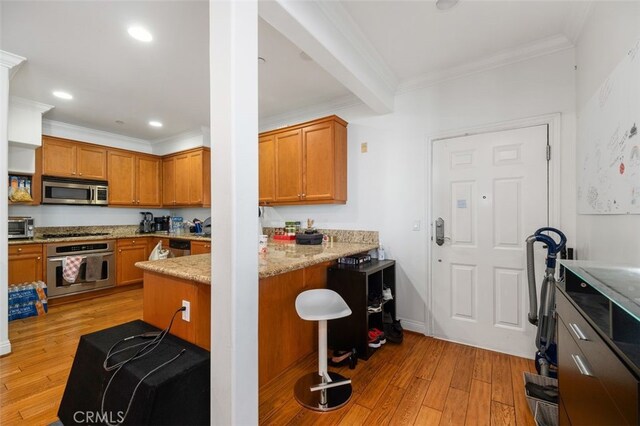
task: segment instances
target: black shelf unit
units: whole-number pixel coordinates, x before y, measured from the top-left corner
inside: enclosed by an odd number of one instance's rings
[[[377,349],[368,347],[368,329],[373,328],[383,329],[383,318],[384,312],[388,312],[395,321],[396,313],[395,305],[396,299],[395,260],[372,260],[371,262],[361,265],[351,265],[339,264],[328,268],[328,274],[327,287],[341,295],[352,311],[352,315],[347,317],[328,321],[328,345],[335,350],[349,350],[355,347],[360,358],[367,360]],[[369,296],[379,295],[382,299],[382,287],[389,287],[394,298],[383,303],[381,312],[372,313],[368,312],[368,306]]]

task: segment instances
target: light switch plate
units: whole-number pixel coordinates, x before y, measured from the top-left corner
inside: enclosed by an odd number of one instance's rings
[[[367,153],[368,151],[368,146],[367,142],[363,142],[362,144],[361,142],[361,153]]]

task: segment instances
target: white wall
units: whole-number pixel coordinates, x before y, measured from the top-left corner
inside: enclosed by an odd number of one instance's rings
[[[427,178],[430,174],[426,161],[428,136],[444,132],[559,112],[562,116],[561,158],[568,160],[562,166],[562,201],[560,226],[567,234],[571,243],[575,244],[575,113],[574,50],[570,49],[446,82],[417,91],[396,96],[394,114],[374,116],[362,106],[334,112],[348,121],[348,201],[346,205],[299,206],[266,208],[264,226],[282,226],[283,220],[304,220],[314,218],[318,227],[378,230],[388,257],[398,260],[398,316],[405,319],[404,324],[417,330],[423,330],[425,318],[425,301],[429,274],[427,252],[429,229],[427,221]],[[368,142],[368,153],[360,154],[360,142]],[[421,221],[421,231],[411,231],[415,220]],[[317,117],[307,115],[287,122],[300,121]],[[279,123],[269,123],[271,129]]]
[[[75,206],[53,205],[30,206],[13,205],[9,207],[9,216],[30,216],[34,218],[36,227],[69,226],[97,226],[120,225],[137,225],[141,220],[140,211],[149,211],[155,216],[169,214],[169,210],[161,209],[133,208],[100,207],[94,206]]]
[[[640,36],[640,2],[597,2],[584,27],[576,48],[576,59],[577,65],[576,86],[577,112],[580,113],[590,99],[624,57]],[[580,237],[577,255],[581,259],[621,262],[636,265],[640,264],[640,215],[581,215],[577,215],[577,230]],[[578,129],[578,142],[580,138],[581,129]]]

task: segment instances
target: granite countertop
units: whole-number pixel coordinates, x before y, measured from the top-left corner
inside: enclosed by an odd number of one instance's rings
[[[43,238],[37,235],[32,239],[12,239],[8,241],[8,245],[29,244],[43,244],[65,242],[96,241],[97,240],[108,240],[126,238],[140,238],[153,237],[201,241],[211,241],[210,237],[185,234],[171,234],[155,233],[141,234],[134,231],[126,232],[109,232],[107,229],[108,235],[77,237],[47,238]],[[92,231],[96,233],[101,231]]]
[[[284,242],[269,242],[267,253],[259,255],[259,278],[265,278],[304,268],[323,262],[335,260],[341,257],[368,251],[377,248],[378,244],[372,244],[337,242],[313,246]],[[211,284],[211,277],[210,254],[204,254],[153,261],[136,262],[136,266],[147,271],[154,272],[206,284]]]

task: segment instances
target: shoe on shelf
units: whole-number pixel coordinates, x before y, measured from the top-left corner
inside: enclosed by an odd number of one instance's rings
[[[376,304],[378,305],[370,305],[367,307],[367,311],[370,313],[377,313],[382,312],[382,305],[380,304]]]
[[[358,357],[357,356],[357,352],[355,348],[350,351],[339,351],[343,353],[337,355],[334,351],[334,356],[328,359],[328,365],[335,367],[339,367],[348,364],[350,369],[355,369],[357,362]]]
[[[403,330],[399,320],[397,320],[390,323],[384,322],[384,330],[386,338],[392,343],[398,343],[396,344],[402,343],[403,339]]]
[[[388,287],[384,287],[382,293],[383,299],[386,301],[392,300],[393,298],[393,296],[390,288]]]
[[[386,339],[385,334],[384,332],[376,328],[373,328],[369,330],[369,336],[375,336],[379,338],[381,344],[385,344],[386,343]]]

